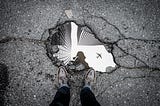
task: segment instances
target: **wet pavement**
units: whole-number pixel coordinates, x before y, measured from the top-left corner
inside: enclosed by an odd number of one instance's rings
[[[102,106],[160,106],[160,35],[160,2],[157,0],[142,0],[138,1],[134,0],[119,0],[115,1],[111,0],[102,0],[82,1],[74,0],[70,1],[66,0],[45,1],[39,0],[25,0],[21,1],[17,0],[12,1],[10,0],[1,0],[0,3],[0,74],[0,88],[1,104],[5,106],[48,106],[52,101],[57,89],[57,66],[53,65],[54,60],[46,54],[48,48],[46,45],[49,34],[43,34],[51,28],[56,28],[57,25],[65,23],[67,21],[73,21],[79,25],[87,27],[94,33],[96,38],[103,43],[107,50],[111,52],[114,58],[114,62],[116,63],[116,68],[108,68],[106,73],[97,72],[97,82],[95,85],[93,90],[97,99]],[[84,71],[70,72],[71,98],[70,106],[80,106],[79,95],[80,89],[82,88]],[[71,10],[68,12],[72,12],[71,16],[66,15],[65,10]],[[53,47],[48,50],[57,51]]]

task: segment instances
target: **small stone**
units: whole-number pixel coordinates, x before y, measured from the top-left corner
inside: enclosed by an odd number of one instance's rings
[[[73,17],[72,10],[65,10],[65,12],[68,18],[72,18]]]
[[[36,98],[36,95],[33,95],[34,98]]]

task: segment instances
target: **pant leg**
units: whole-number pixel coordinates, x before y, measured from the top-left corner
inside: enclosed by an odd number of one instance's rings
[[[90,89],[91,88],[86,87],[82,89],[81,92],[80,97],[82,106],[100,106],[100,105],[96,99],[94,94],[93,93]]]
[[[70,96],[70,88],[69,88],[65,86],[64,86],[59,89],[58,90],[56,93],[55,97],[54,98],[54,99],[50,105],[51,106],[69,106]]]

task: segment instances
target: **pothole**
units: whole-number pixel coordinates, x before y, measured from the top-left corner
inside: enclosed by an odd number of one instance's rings
[[[70,69],[81,70],[88,68],[88,66],[94,68],[96,71],[105,72],[107,67],[115,67],[115,63],[114,63],[112,54],[107,51],[104,44],[97,39],[95,37],[91,30],[86,26],[82,26],[84,27],[78,25],[73,22],[66,22],[66,23],[59,25],[56,28],[52,28],[48,30],[49,34],[49,36],[46,43],[47,53],[48,57],[51,59],[54,64],[59,66],[62,65],[67,65]]]

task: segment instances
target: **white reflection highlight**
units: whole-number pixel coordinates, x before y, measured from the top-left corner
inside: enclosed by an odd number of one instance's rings
[[[92,66],[95,70],[99,71],[104,72],[106,71],[106,67],[110,66],[115,67],[115,63],[113,61],[113,55],[112,57],[111,53],[108,53],[103,45],[85,46],[81,46],[77,45],[77,31],[78,27],[75,23],[71,22],[71,29],[72,27],[71,34],[71,59],[76,56],[78,51],[82,51],[84,54],[86,58],[87,59],[85,59],[87,63],[88,63],[91,68]]]

